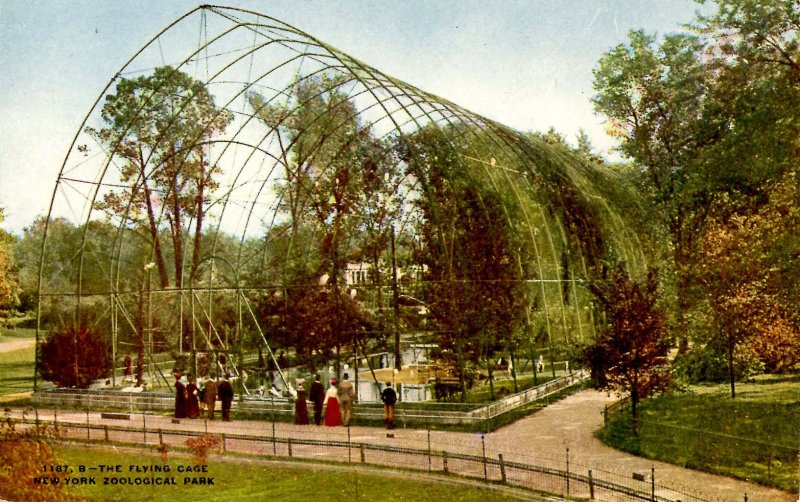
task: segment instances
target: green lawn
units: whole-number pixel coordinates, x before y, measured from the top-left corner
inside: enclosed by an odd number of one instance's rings
[[[798,491],[798,448],[800,444],[800,382],[797,377],[763,375],[748,383],[737,384],[737,397],[731,400],[729,387],[725,385],[693,386],[688,393],[665,395],[644,401],[641,407],[640,438],[634,437],[631,431],[629,407],[614,415],[607,426],[598,433],[599,437],[611,446],[643,456],[697,469],[744,479],[794,492]]]
[[[200,500],[207,501],[319,500],[380,501],[418,501],[423,496],[426,502],[481,501],[506,501],[519,500],[511,495],[469,486],[461,486],[426,481],[414,473],[401,473],[397,476],[360,472],[339,468],[301,464],[296,466],[238,458],[222,461],[213,459],[208,462],[208,473],[188,475],[195,477],[213,477],[214,486],[183,485],[184,474],[175,472],[179,466],[194,465],[189,458],[170,458],[170,473],[155,474],[159,477],[174,476],[178,484],[174,486],[102,486],[103,474],[91,474],[97,478],[98,486],[69,487],[69,491],[99,500],[120,501],[146,500],[151,501]],[[114,477],[149,477],[149,475],[127,473],[131,465],[162,465],[157,455],[137,450],[115,451],[97,448],[59,446],[55,455],[64,463],[74,467],[79,466],[121,465],[123,473],[110,475]]]
[[[4,395],[32,390],[33,382],[35,347],[31,347],[7,352],[0,352],[0,395]]]

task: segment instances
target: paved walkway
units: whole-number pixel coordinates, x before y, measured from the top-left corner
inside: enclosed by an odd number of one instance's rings
[[[25,339],[21,340],[13,340],[7,341],[0,343],[0,353],[4,353],[29,348],[35,346],[36,341],[32,339]]]
[[[424,450],[430,448],[481,456],[484,447],[488,457],[496,458],[502,452],[506,461],[517,461],[564,470],[566,463],[566,449],[569,448],[570,472],[586,475],[591,468],[596,478],[628,484],[634,472],[647,473],[654,467],[656,483],[710,500],[743,501],[746,492],[749,502],[793,501],[797,498],[788,493],[736,480],[640,458],[609,448],[592,435],[602,424],[602,409],[616,399],[603,393],[589,390],[575,394],[515,423],[486,435],[483,442],[480,434],[444,431],[394,430],[389,438],[385,430],[373,427],[352,427],[349,432],[352,442],[387,444]],[[151,432],[146,439],[149,443],[156,440],[154,429],[206,431],[213,433],[248,434],[265,438],[271,438],[274,426],[276,436],[342,441],[347,441],[348,429],[307,426],[247,420],[228,422],[185,419],[174,425],[170,418],[162,415],[133,415],[130,421],[103,420],[98,412],[57,411],[58,422],[95,423],[141,427],[144,423]],[[261,445],[237,445],[237,450],[270,455],[274,447],[268,442]],[[312,451],[301,453],[297,444],[295,452],[304,456],[333,459],[329,453]],[[39,410],[41,420],[51,421],[54,416],[54,410]],[[137,435],[132,440],[139,441],[146,440]],[[348,453],[339,453],[346,461]]]

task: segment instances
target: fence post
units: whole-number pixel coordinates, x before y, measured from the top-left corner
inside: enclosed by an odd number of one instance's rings
[[[224,454],[227,450],[226,441],[226,434],[224,433],[221,434],[222,440],[222,450]]]
[[[292,441],[290,436],[287,440],[288,455],[291,459],[292,455]]]
[[[654,465],[651,465],[651,500],[653,501],[657,500],[655,498],[655,470]]]
[[[484,476],[485,481],[488,481],[488,468],[486,455],[485,442],[485,437],[483,433],[481,433],[482,451],[483,460]]]
[[[38,407],[33,409],[35,410],[35,420],[36,428],[38,431],[39,427],[39,418]]]
[[[347,431],[348,452],[348,462],[352,464],[351,449],[351,433],[349,425],[348,424]]]
[[[604,407],[603,415],[604,419],[604,424],[605,426],[608,422],[608,407],[607,403]]]
[[[592,479],[592,471],[593,470],[589,469],[589,498],[594,501],[594,479]]]
[[[432,466],[431,445],[431,433],[429,429],[427,432],[428,454],[428,469],[429,473],[432,472]]]
[[[443,470],[444,474],[448,474],[449,473],[447,451],[443,451],[442,453],[443,461]]]
[[[147,440],[146,436],[147,432],[146,425],[146,415],[144,411],[142,412],[143,420],[143,442],[146,446],[147,442]]]
[[[54,409],[54,429],[57,435],[58,431],[58,427],[57,414],[57,409]]]
[[[163,444],[163,435],[162,430],[160,427],[158,430],[158,437],[159,445]]]
[[[109,442],[109,436],[108,429],[108,425],[104,425],[104,428],[105,442]]]
[[[505,464],[504,459],[502,453],[501,453],[499,454],[498,455],[500,464],[501,474],[501,478],[503,484],[507,483],[507,478]]]
[[[566,447],[566,490],[568,497],[570,493],[570,479],[569,458],[569,447]]]
[[[365,450],[364,445],[362,442],[360,445],[360,455],[361,463],[364,464],[365,464]]]
[[[204,419],[205,429],[205,433],[208,434],[208,419],[206,418]]]

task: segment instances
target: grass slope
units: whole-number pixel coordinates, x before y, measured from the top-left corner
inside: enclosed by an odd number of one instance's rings
[[[176,459],[172,457],[169,462],[171,473],[154,474],[158,477],[174,476],[178,484],[174,486],[101,486],[103,474],[91,474],[97,478],[98,486],[70,486],[69,490],[97,500],[124,501],[142,500],[171,502],[177,500],[230,501],[254,501],[273,500],[277,501],[310,500],[419,501],[422,496],[426,502],[448,502],[511,501],[520,499],[508,494],[466,486],[461,486],[427,481],[412,473],[400,473],[402,477],[320,466],[305,465],[289,466],[281,463],[257,462],[244,459],[221,461],[212,459],[208,464],[208,473],[188,475],[176,472],[178,467],[195,465],[189,458]],[[116,452],[111,450],[61,446],[56,449],[56,455],[62,462],[74,468],[78,466],[122,465],[123,473],[109,475],[115,477],[149,478],[150,474],[132,474],[128,473],[130,465],[163,465],[157,455],[135,451]],[[183,476],[205,476],[214,478],[214,486],[183,485]]]
[[[601,440],[616,448],[646,457],[696,469],[743,479],[793,492],[798,492],[798,451],[800,444],[800,386],[797,377],[768,376],[764,375],[750,382],[737,384],[737,397],[731,400],[729,387],[725,385],[693,386],[688,393],[664,395],[644,401],[641,406],[640,433],[638,438],[633,436],[630,425],[630,409],[626,408],[615,414],[598,434]]]

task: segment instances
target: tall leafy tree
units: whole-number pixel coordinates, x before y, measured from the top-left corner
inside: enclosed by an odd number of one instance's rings
[[[0,315],[16,308],[19,303],[19,285],[12,247],[14,240],[12,236],[0,228]],[[0,224],[4,219],[3,208],[0,208]]]
[[[615,267],[605,279],[592,284],[591,288],[607,318],[607,326],[596,341],[587,351],[587,358],[592,367],[595,380],[601,387],[626,393],[630,396],[634,432],[637,432],[638,409],[640,400],[666,389],[670,382],[670,366],[667,358],[668,344],[663,313],[657,306],[658,280],[654,272],[650,272],[644,284],[639,284],[626,273],[622,267]]]
[[[151,241],[161,287],[168,287],[170,281],[160,229],[160,214],[164,215],[168,225],[174,260],[174,285],[182,286],[184,269],[185,243],[190,232],[187,222],[194,220],[191,275],[199,263],[206,199],[217,186],[215,178],[220,172],[219,166],[209,164],[207,139],[224,131],[232,119],[232,114],[215,106],[213,97],[203,83],[177,69],[166,66],[157,68],[152,74],[132,79],[120,78],[114,93],[107,96],[101,114],[104,124],[100,129],[87,129],[121,165],[120,174],[122,183],[129,183],[131,187],[107,193],[98,207],[119,216],[124,216],[147,229]]]
[[[695,25],[683,33],[668,35],[659,41],[641,31],[630,32],[629,41],[605,53],[595,71],[595,109],[607,116],[610,132],[621,140],[620,150],[640,168],[643,187],[661,214],[670,239],[671,261],[675,270],[679,335],[684,342],[688,331],[687,312],[698,295],[691,294],[697,282],[695,263],[710,207],[723,197],[730,215],[757,204],[766,184],[786,171],[797,154],[797,124],[800,114],[797,107],[784,105],[800,100],[798,81],[798,7],[796,1],[722,0],[713,14],[699,17]]]

